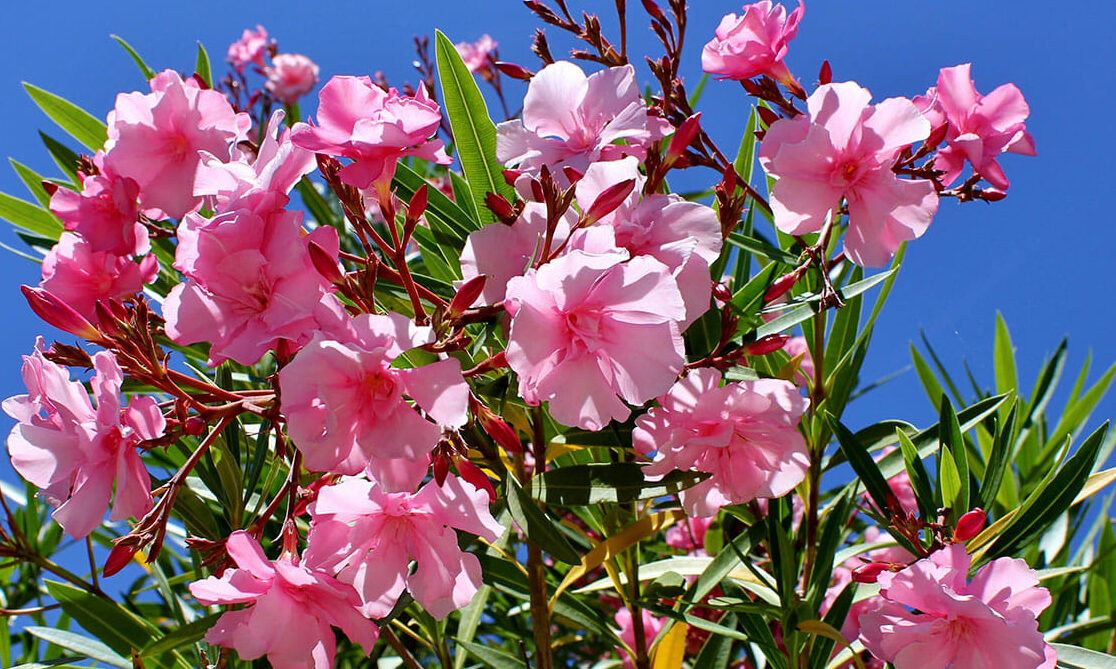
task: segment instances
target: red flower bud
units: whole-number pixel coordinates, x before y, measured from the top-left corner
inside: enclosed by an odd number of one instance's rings
[[[961,516],[957,523],[953,533],[953,538],[955,542],[963,543],[968,541],[978,535],[984,527],[987,519],[986,513],[981,508],[976,508]]]
[[[582,225],[590,225],[616,210],[628,197],[633,191],[635,184],[635,179],[629,179],[606,188],[597,198],[582,217]]]
[[[183,423],[183,430],[187,435],[194,436],[200,436],[206,432],[206,422],[198,416],[191,416]]]
[[[105,577],[111,576],[122,570],[133,558],[138,551],[139,545],[133,541],[121,541],[112,548],[105,562],[102,572]]]
[[[831,83],[832,79],[832,70],[828,60],[824,60],[821,66],[818,77],[819,85],[825,85]]]
[[[448,456],[442,453],[440,453],[433,458],[433,477],[439,486],[443,485],[447,476],[450,462]]]
[[[463,284],[452,299],[447,310],[447,316],[450,318],[455,318],[461,315],[467,309],[473,305],[480,296],[484,288],[488,277],[485,275],[479,275],[470,279]]]
[[[343,276],[337,260],[334,258],[324,249],[315,242],[309,242],[308,249],[311,261],[318,273],[328,281],[334,284],[339,284],[343,282]]]
[[[685,120],[678,128],[671,139],[666,154],[664,162],[668,165],[673,163],[680,157],[685,154],[686,150],[698,134],[700,127],[700,122],[701,112],[697,112]]]
[[[520,65],[509,62],[498,61],[494,63],[496,68],[502,73],[507,76],[519,80],[528,81],[535,75],[531,71]]]
[[[665,23],[667,20],[661,8],[652,0],[642,0],[643,7],[652,18],[660,22]]]
[[[410,200],[406,217],[407,221],[417,221],[424,213],[428,203],[428,192],[427,185],[423,184],[415,192]]]
[[[495,502],[496,498],[496,492],[491,482],[482,470],[466,459],[462,458],[457,461],[457,469],[462,478],[471,483],[477,488],[484,490],[488,493],[491,502]]]
[[[510,169],[506,169],[501,173],[506,183],[510,186],[514,186],[519,177],[524,173],[520,170]]]
[[[882,572],[890,570],[891,565],[887,563],[877,562],[872,563],[867,563],[852,570],[852,581],[859,583],[875,583]]]
[[[515,210],[505,197],[495,193],[490,192],[485,194],[485,204],[500,220],[506,224],[510,224],[514,222],[517,217]]]
[[[796,270],[778,278],[771,285],[765,293],[764,298],[764,302],[773,302],[778,299],[790,290],[801,277],[801,273]]]
[[[939,145],[944,140],[949,128],[949,123],[944,123],[937,127],[934,128],[926,140],[924,140],[924,146],[933,147]]]
[[[780,334],[773,334],[762,338],[746,346],[745,351],[746,355],[752,356],[757,355],[764,355],[783,348],[786,343],[790,339],[790,335]]]
[[[54,327],[87,340],[97,341],[102,339],[100,332],[84,317],[67,304],[46,290],[23,285],[21,289],[31,309],[43,320]]]
[[[756,108],[759,115],[765,126],[769,127],[781,118],[776,112],[766,107],[761,107]]]

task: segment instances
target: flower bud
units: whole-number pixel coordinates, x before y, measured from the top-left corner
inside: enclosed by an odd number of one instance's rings
[[[502,175],[506,183],[510,186],[514,186],[519,177],[524,173],[520,170],[512,169],[506,169],[502,171]]]
[[[43,320],[54,327],[87,340],[97,341],[102,338],[100,333],[89,321],[67,304],[46,290],[23,285],[21,289],[31,309]]]
[[[581,180],[584,176],[584,173],[569,166],[563,166],[563,173],[569,181],[571,185],[575,184]]]
[[[582,225],[590,225],[615,211],[628,197],[633,191],[635,184],[635,179],[629,179],[606,188],[597,198],[582,217]]]
[[[321,276],[331,283],[335,284],[339,284],[343,282],[343,276],[337,261],[324,249],[315,242],[309,242],[308,249],[310,258],[315,268]]]
[[[986,513],[981,508],[976,508],[961,516],[957,523],[953,533],[953,541],[961,543],[966,542],[978,535],[984,527],[987,517]]]
[[[46,180],[41,181],[41,185],[44,190],[49,196],[53,196],[57,191],[59,187],[56,183]]]
[[[778,114],[769,108],[760,106],[756,108],[759,115],[765,126],[769,127],[781,118]]]
[[[206,422],[198,416],[190,416],[183,424],[183,430],[187,435],[194,436],[202,436],[206,431]]]
[[[642,0],[643,7],[652,18],[662,23],[666,23],[667,20],[662,10],[656,3],[654,0]]]
[[[139,549],[139,543],[126,539],[119,542],[111,549],[103,567],[102,572],[105,577],[111,576],[122,570],[133,558]]]
[[[672,164],[682,156],[698,134],[700,127],[700,122],[701,112],[697,112],[685,120],[678,128],[672,137],[667,150],[664,162],[668,165]]]
[[[819,71],[818,80],[819,85],[825,85],[831,83],[832,79],[832,71],[831,66],[828,60],[824,60]]]
[[[790,339],[790,335],[780,334],[773,334],[762,338],[746,346],[745,350],[745,354],[750,356],[763,355],[782,349],[786,343]]]
[[[451,318],[457,318],[466,310],[473,305],[482,293],[488,277],[485,275],[479,275],[468,280],[460,287],[448,306],[447,313],[447,317]]]
[[[490,192],[485,194],[485,203],[488,209],[494,213],[502,222],[509,225],[515,221],[518,217],[513,206],[509,203],[507,199],[500,195],[495,193]]]
[[[428,192],[427,185],[423,184],[415,192],[410,200],[406,216],[407,221],[418,221],[425,211],[428,203]]]
[[[488,494],[491,503],[496,501],[496,492],[488,476],[479,468],[467,459],[462,458],[457,461],[457,469],[462,478],[472,484],[479,489],[485,490]]]
[[[764,295],[764,301],[769,303],[777,300],[789,291],[801,277],[801,273],[796,270],[777,278],[777,280],[773,282]]]
[[[875,583],[882,572],[890,570],[889,563],[875,562],[865,564],[852,570],[852,580],[857,583]]]
[[[449,468],[450,461],[448,456],[443,453],[438,453],[433,459],[432,467],[434,480],[440,487],[444,484]]]
[[[495,66],[500,72],[509,77],[518,80],[528,81],[535,75],[531,71],[520,65],[510,62],[496,61]]]

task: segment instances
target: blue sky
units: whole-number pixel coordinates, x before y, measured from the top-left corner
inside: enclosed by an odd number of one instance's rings
[[[1116,146],[1105,116],[1114,103],[1116,44],[1107,32],[1116,19],[1114,5],[1104,2],[1077,3],[1075,12],[1028,0],[921,2],[815,0],[808,7],[798,38],[792,43],[788,64],[806,85],[813,81],[824,57],[830,60],[836,81],[855,79],[880,98],[921,93],[936,80],[938,68],[971,61],[977,86],[984,93],[1007,81],[1017,83],[1031,105],[1030,128],[1036,139],[1039,157],[1007,156],[1002,163],[1013,185],[1008,199],[996,204],[945,202],[925,237],[912,244],[892,298],[880,321],[865,369],[865,381],[885,376],[909,366],[908,344],[924,330],[945,362],[959,373],[963,356],[985,386],[992,383],[991,344],[996,309],[1002,311],[1012,331],[1025,383],[1030,384],[1044,356],[1067,334],[1070,342],[1069,370],[1075,370],[1092,350],[1095,378],[1116,359],[1111,283],[1108,153]],[[0,114],[8,128],[0,137],[0,152],[47,174],[54,168],[37,138],[37,129],[60,135],[24,94],[18,82],[26,80],[65,96],[102,118],[118,93],[145,88],[137,69],[109,35],[116,33],[131,43],[154,68],[192,69],[197,39],[207,46],[216,64],[243,28],[265,24],[283,51],[304,53],[320,64],[323,77],[384,71],[392,82],[414,81],[412,36],[440,28],[455,40],[472,40],[487,32],[500,42],[502,58],[537,67],[529,48],[534,17],[517,1],[333,2],[312,9],[304,2],[237,3],[208,1],[91,3],[65,0],[22,4],[5,10],[5,39],[0,42]],[[22,301],[17,284],[38,282],[38,266],[5,254],[0,262],[0,303],[8,317],[0,339],[0,398],[21,392],[19,355],[30,350],[41,326]],[[851,405],[846,421],[856,428],[887,417],[927,424],[934,415],[912,371]],[[749,108],[742,90],[732,82],[711,82],[702,103],[704,124],[725,147],[736,147]],[[692,87],[700,75],[700,49],[724,13],[740,10],[737,1],[692,0],[685,76]],[[639,2],[631,1],[632,52],[658,53]],[[28,197],[13,172],[0,166],[0,191]],[[1092,423],[1116,414],[1115,398],[1102,404]],[[597,0],[584,7],[610,16],[613,3]],[[555,56],[572,45],[550,29]],[[18,246],[18,239],[0,223],[0,242]],[[644,83],[651,78],[642,64],[637,74]],[[523,93],[515,83],[508,86],[512,98]],[[11,423],[3,416],[0,431]]]

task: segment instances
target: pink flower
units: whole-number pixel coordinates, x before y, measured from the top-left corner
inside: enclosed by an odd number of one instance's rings
[[[660,405],[637,419],[632,441],[639,452],[657,451],[654,462],[644,469],[648,475],[664,475],[675,469],[709,472],[711,477],[681,493],[682,506],[690,517],[712,516],[723,506],[748,502],[757,498],[776,498],[788,493],[804,479],[809,463],[805,443],[797,428],[800,418],[809,403],[790,382],[770,379],[732,383],[720,387],[720,372],[709,368],[692,371],[658,399]]]
[[[686,311],[676,283],[664,265],[645,255],[627,261],[624,252],[594,253],[576,250],[507,283],[506,307],[512,318],[506,356],[511,368],[518,374],[520,395],[532,406],[548,400],[551,414],[559,423],[599,431],[612,419],[625,420],[631,411],[620,399],[639,405],[667,389],[684,367],[684,349],[678,326]]]
[[[697,555],[706,555],[704,544],[705,535],[715,519],[715,515],[704,518],[686,518],[681,526],[676,524],[666,531],[665,538],[667,545]]]
[[[425,610],[439,620],[469,603],[481,585],[481,569],[477,557],[460,549],[455,528],[493,542],[504,532],[488,510],[488,494],[451,474],[441,486],[432,481],[416,492],[386,492],[380,484],[361,478],[348,478],[322,489],[311,509],[312,523],[306,560],[319,568],[333,570],[341,581],[352,584],[360,595],[364,616],[382,617],[392,609],[405,587]],[[417,565],[412,574],[409,566],[412,560]]]
[[[235,150],[233,161],[202,151],[196,174],[193,193],[206,198],[206,206],[220,213],[242,208],[256,208],[260,195],[266,193],[288,194],[302,177],[318,168],[314,154],[293,144],[290,140],[291,131],[281,125],[286,113],[280,109],[272,114],[260,144],[254,156]]]
[[[123,375],[112,353],[103,351],[93,355],[95,374],[91,383],[97,407],[95,411],[84,386],[70,379],[66,369],[43,358],[43,342],[39,337],[34,354],[24,357],[22,375],[29,393],[9,398],[3,402],[3,410],[18,421],[7,441],[13,466],[20,475],[39,488],[54,508],[53,518],[74,538],[83,539],[99,525],[116,489],[110,521],[143,517],[152,507],[149,476],[135,448],[140,441],[159,438],[165,427],[165,421],[154,399],[147,396],[135,397],[128,406],[122,405],[120,391]]]
[[[846,560],[843,564],[833,566],[833,582],[827,591],[819,611],[820,615],[825,615],[841,592],[853,579],[853,570],[872,563],[885,563],[895,565],[907,565],[915,561],[915,556],[901,546],[895,545],[871,550]],[[850,607],[841,630],[842,636],[851,643],[856,640],[860,633],[859,616],[880,606],[884,600],[878,596],[872,596],[853,603]],[[875,526],[870,526],[865,531],[862,538],[862,543],[869,544],[891,540],[890,536]]]
[[[767,0],[762,1],[744,6],[744,14],[738,17],[734,12],[724,16],[716,30],[714,39],[705,45],[702,52],[702,68],[705,72],[729,79],[742,80],[765,74],[790,86],[797,86],[792,74],[783,62],[787,52],[789,41],[795,37],[804,12],[802,0],[788,17],[785,7]]]
[[[272,60],[272,65],[266,69],[267,82],[265,84],[266,89],[279,101],[288,104],[295,104],[300,97],[310,92],[318,81],[319,66],[307,57],[300,54],[278,54]]]
[[[115,108],[108,116],[108,139],[105,145],[105,168],[122,177],[134,179],[140,185],[140,203],[146,209],[159,210],[159,214],[178,219],[198,206],[202,200],[193,194],[194,178],[199,162],[199,151],[206,151],[227,161],[230,155],[230,146],[246,138],[252,121],[247,114],[236,112],[218,91],[201,89],[194,79],[183,81],[177,73],[167,69],[151,80],[151,94],[136,92],[118,95]]]
[[[662,119],[650,115],[641,97],[632,65],[604,70],[588,76],[576,65],[564,60],[545,67],[532,78],[524,101],[523,118],[502,123],[497,126],[497,158],[505,164],[535,174],[545,163],[558,178],[563,178],[562,167],[569,166],[582,173],[594,162],[614,160],[630,155],[642,160],[646,154],[646,147],[670,132],[670,126]]]
[[[634,651],[636,643],[633,617],[630,609],[626,607],[620,607],[614,617],[615,621],[619,629],[619,637],[626,645]],[[640,608],[646,647],[649,647],[666,623],[667,619],[652,615],[646,608]],[[620,647],[619,652],[625,669],[633,669],[635,665],[635,658],[624,649]]]
[[[1014,84],[1001,85],[986,96],[978,93],[970,75],[971,63],[941,69],[937,82],[937,87],[927,94],[936,93],[938,106],[948,123],[946,138],[948,146],[940,151],[934,165],[936,169],[943,170],[942,183],[948,186],[957,179],[967,159],[974,171],[999,190],[1006,191],[1010,184],[997,160],[998,156],[1005,152],[1034,156],[1036,152],[1033,137],[1027,132],[1024,122],[1029,114],[1029,108],[1022,94]]]
[[[192,213],[179,225],[175,267],[189,279],[173,288],[162,303],[168,337],[179,343],[212,342],[208,363],[214,367],[229,358],[246,365],[255,364],[265,352],[276,349],[283,340],[290,351],[307,342],[318,326],[317,313],[336,302],[326,294],[331,287],[313,268],[306,245],[312,241],[336,256],[339,242],[334,228],[322,227],[303,237],[300,213],[265,207],[259,210],[243,209],[223,213],[209,220]],[[285,196],[273,194],[272,205],[285,203]]]
[[[713,209],[703,204],[687,201],[674,194],[641,194],[645,178],[639,173],[637,160],[631,156],[615,161],[596,163],[590,166],[576,186],[576,196],[582,211],[586,211],[606,189],[629,179],[635,180],[635,187],[626,200],[612,212],[601,218],[598,223],[614,228],[616,245],[627,250],[632,257],[646,255],[656,258],[667,267],[675,278],[686,307],[686,317],[680,325],[682,330],[709,309],[711,292],[710,266],[719,257],[723,241],[719,221]]]
[[[384,315],[360,315],[350,320],[348,332],[318,333],[280,373],[281,398],[291,438],[304,455],[304,463],[308,470],[355,474],[382,461],[399,459],[421,462],[420,480],[425,471],[430,453],[441,437],[442,426],[457,428],[466,424],[469,389],[461,374],[460,364],[454,357],[414,368],[395,368],[391,363],[406,350],[434,341],[431,327],[418,327],[400,313]],[[419,414],[421,408],[431,420]],[[404,398],[412,398],[415,407]]]
[[[801,336],[790,337],[782,349],[792,358],[802,355],[798,370],[794,377],[795,383],[801,387],[807,387],[807,385],[813,383],[815,374],[815,366],[805,337]]]
[[[251,604],[244,608],[224,613],[206,635],[206,642],[234,649],[242,660],[251,660],[265,656],[275,669],[328,669],[334,666],[336,643],[332,627],[338,628],[351,640],[370,653],[378,637],[378,628],[359,613],[360,598],[350,585],[340,582],[324,571],[309,568],[290,555],[285,553],[276,561],[269,561],[257,541],[243,530],[232,532],[226,542],[226,549],[238,568],[227,569],[220,578],[212,576],[190,584],[189,588],[194,597],[204,605]]]
[[[901,243],[924,234],[939,204],[932,181],[899,179],[890,169],[901,148],[928,137],[931,126],[908,99],[892,98],[870,106],[871,93],[853,82],[822,85],[807,99],[808,114],[775,122],[769,129],[760,150],[760,161],[769,175],[777,179],[770,198],[777,227],[785,233],[798,235],[820,231],[839,210],[842,198],[848,201],[849,227],[844,248],[853,262],[863,266],[886,265]]]
[[[265,54],[274,41],[269,39],[268,31],[261,25],[257,25],[256,30],[245,29],[240,39],[230,44],[227,54],[227,61],[234,66],[237,71],[242,71],[251,63],[263,67]]]
[[[122,178],[106,170],[100,174],[90,175],[80,174],[82,186],[80,193],[61,187],[56,190],[50,200],[50,210],[61,219],[66,230],[76,232],[87,241],[91,250],[95,252],[109,252],[120,256],[145,254],[150,249],[147,229],[139,222],[139,185],[134,179]],[[95,159],[98,163],[103,161],[103,154],[98,153]]]
[[[147,255],[138,263],[128,257],[116,255],[107,251],[94,251],[91,244],[83,238],[71,233],[62,233],[58,242],[44,257],[42,267],[43,278],[40,286],[65,302],[91,322],[98,322],[95,306],[100,300],[130,296],[142,291],[144,284],[152,282],[158,273],[159,265],[155,255]]]
[[[379,187],[386,187],[394,175],[397,159],[413,156],[440,164],[448,164],[452,161],[446,154],[441,140],[434,138],[442,118],[438,105],[430,98],[422,85],[414,97],[401,96],[394,88],[386,92],[366,77],[335,76],[319,91],[318,125],[299,123],[294,126],[291,137],[294,144],[310,151],[348,158],[355,161],[340,170],[340,178],[345,183],[364,190],[375,183]]]
[[[463,42],[455,44],[455,48],[462,58],[470,73],[476,74],[490,68],[489,57],[496,47],[498,43],[485,33],[476,43]]]
[[[947,667],[964,667],[968,669],[996,669],[1007,666],[1020,669],[1053,668],[1055,661],[1036,623],[1037,615],[1052,602],[1049,592],[1039,586],[1035,573],[1021,559],[999,558],[981,567],[970,582],[967,577],[971,559],[962,544],[953,544],[897,573],[885,572],[879,576],[881,606],[860,616],[860,640],[871,653],[901,669],[943,669]]]

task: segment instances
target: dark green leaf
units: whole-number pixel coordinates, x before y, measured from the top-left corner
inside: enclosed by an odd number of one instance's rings
[[[979,507],[985,510],[991,509],[998,495],[1005,473],[1009,469],[1012,446],[1012,437],[1014,433],[1018,406],[1018,401],[1012,407],[1005,421],[999,425],[997,433],[994,437],[993,445],[980,487],[979,496]]]
[[[790,305],[790,309],[781,315],[757,329],[755,335],[757,340],[769,335],[781,332],[810,318],[821,310],[818,305],[821,295],[812,295]],[[895,273],[895,268],[855,283],[851,283],[836,291],[844,302],[864,292],[883,281]]]
[[[17,161],[13,158],[9,158],[10,163],[15,171],[39,205],[45,209],[49,207],[49,202],[51,197],[46,191],[42,185],[44,178],[33,170]]]
[[[150,644],[141,651],[141,656],[145,658],[154,658],[187,645],[192,644],[202,639],[207,631],[215,624],[223,613],[214,613],[179,627],[168,634]]]
[[[467,649],[469,653],[488,666],[494,669],[528,669],[520,658],[503,650],[480,644],[457,639],[458,644]]]
[[[936,516],[936,511],[941,505],[941,499],[936,497],[930,482],[929,476],[914,444],[906,434],[897,430],[896,435],[898,439],[906,468],[919,508],[920,513],[923,518],[932,518]]]
[[[195,72],[204,82],[207,86],[211,88],[213,84],[211,66],[209,56],[202,43],[198,40],[197,45],[197,55],[196,59]]]
[[[530,541],[556,559],[569,564],[579,564],[581,559],[579,554],[569,543],[558,528],[559,524],[556,520],[550,518],[522,488],[509,477],[505,485],[508,509],[513,519]]]
[[[939,456],[943,471],[952,471],[956,477],[957,489],[948,495],[945,487],[940,482],[944,504],[952,509],[955,520],[969,510],[970,488],[970,480],[967,449],[958,419],[948,398],[943,395],[940,401],[940,418],[942,450]],[[952,459],[952,467],[944,463]]]
[[[141,71],[146,81],[150,81],[156,74],[154,70],[148,66],[142,58],[133,47],[120,37],[116,35],[110,35],[116,41],[124,48],[134,61]]]
[[[893,495],[886,481],[877,464],[868,452],[850,431],[835,417],[827,412],[826,417],[830,427],[837,439],[841,450],[863,484],[879,510],[890,518],[890,506],[888,502],[888,495]]]
[[[100,642],[70,631],[44,627],[32,626],[25,629],[32,635],[59,647],[76,652],[91,659],[113,666],[131,669],[132,665],[131,661],[114,652],[111,648]],[[55,661],[41,666],[58,666],[60,661]],[[67,658],[64,663],[72,662],[75,658]],[[22,666],[36,666],[32,664]]]
[[[46,580],[45,584],[52,597],[62,605],[62,609],[91,634],[123,657],[131,657],[132,651],[139,651],[150,643],[155,633],[152,627],[114,602],[96,596],[67,584]]]
[[[636,463],[598,463],[568,466],[550,469],[530,481],[526,489],[530,496],[548,505],[565,506],[583,506],[605,502],[626,503],[674,494],[693,486],[707,478],[708,474],[701,472],[674,471],[656,480],[646,480],[643,473],[643,466]]]
[[[40,130],[39,136],[46,147],[52,158],[62,171],[70,177],[71,182],[76,185],[80,182],[77,177],[77,171],[79,160],[79,156],[68,147]]]
[[[57,124],[83,145],[93,151],[101,150],[107,138],[107,130],[104,123],[79,107],[61,97],[23,81],[23,86],[36,104]]]

